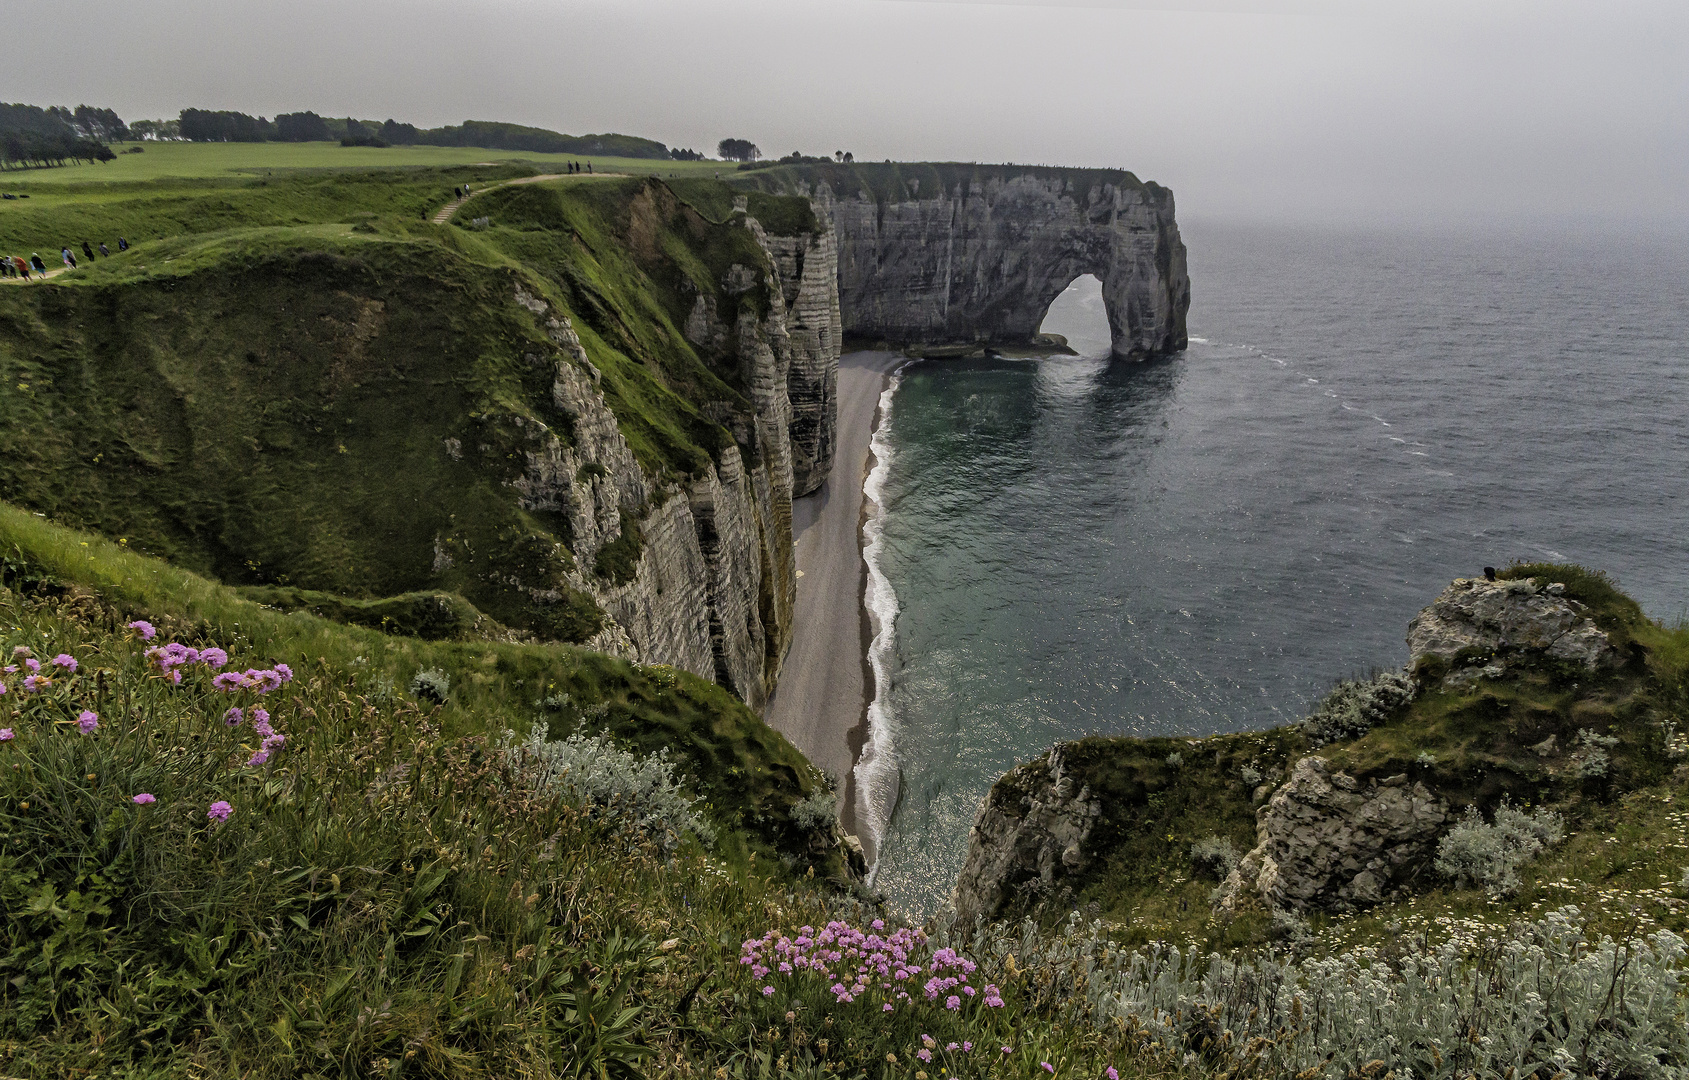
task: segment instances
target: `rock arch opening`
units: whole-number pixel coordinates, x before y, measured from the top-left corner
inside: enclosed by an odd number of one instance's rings
[[[1038,328],[1039,335],[1056,335],[1065,339],[1069,347],[1082,356],[1103,358],[1109,356],[1113,346],[1113,338],[1103,293],[1103,283],[1096,275],[1088,273],[1075,277],[1049,305]]]

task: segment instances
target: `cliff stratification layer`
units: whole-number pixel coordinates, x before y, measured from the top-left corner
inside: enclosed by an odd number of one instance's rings
[[[1032,341],[1051,302],[1078,276],[1091,273],[1101,280],[1115,354],[1134,358],[1185,348],[1190,290],[1171,191],[1122,171],[962,165],[802,165],[756,170],[734,180],[766,190],[805,194],[837,230],[840,305],[844,332],[860,338],[898,343],[1022,345]]]

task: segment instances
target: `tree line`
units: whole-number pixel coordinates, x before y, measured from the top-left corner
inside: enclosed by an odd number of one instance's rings
[[[45,108],[23,104],[0,103],[0,169],[59,166],[71,162],[110,161],[116,156],[106,143],[130,138],[132,133],[112,109],[79,105],[73,110],[60,106]]]

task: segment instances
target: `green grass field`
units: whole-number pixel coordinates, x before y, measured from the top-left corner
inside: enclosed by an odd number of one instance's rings
[[[543,154],[464,147],[343,147],[336,143],[214,143],[152,142],[112,145],[119,157],[109,163],[0,172],[0,191],[32,189],[39,186],[122,183],[166,179],[199,179],[249,176],[269,170],[324,169],[446,168],[487,163],[528,165],[532,172],[559,172],[571,161],[587,160],[575,155]],[[686,162],[649,159],[591,158],[595,172],[684,177],[710,176],[733,171],[734,164],[718,161]],[[143,153],[123,153],[139,145]]]

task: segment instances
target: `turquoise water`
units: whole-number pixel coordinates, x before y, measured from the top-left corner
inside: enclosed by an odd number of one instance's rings
[[[900,374],[883,431],[875,567],[884,580],[883,685],[874,713],[879,754],[863,779],[886,816],[875,883],[902,912],[927,913],[948,896],[980,798],[998,775],[1059,741],[1088,733],[1203,734],[1290,722],[1335,679],[1403,663],[1405,622],[1452,577],[1518,558],[1568,559],[1608,569],[1658,617],[1689,611],[1689,532],[1683,528],[1689,449],[1682,409],[1689,368],[1689,247],[1679,238],[1314,233],[1293,230],[1190,228],[1193,343],[1183,356],[1143,364],[1108,361],[1096,287],[1069,292],[1047,322],[1092,357],[918,363]]]

